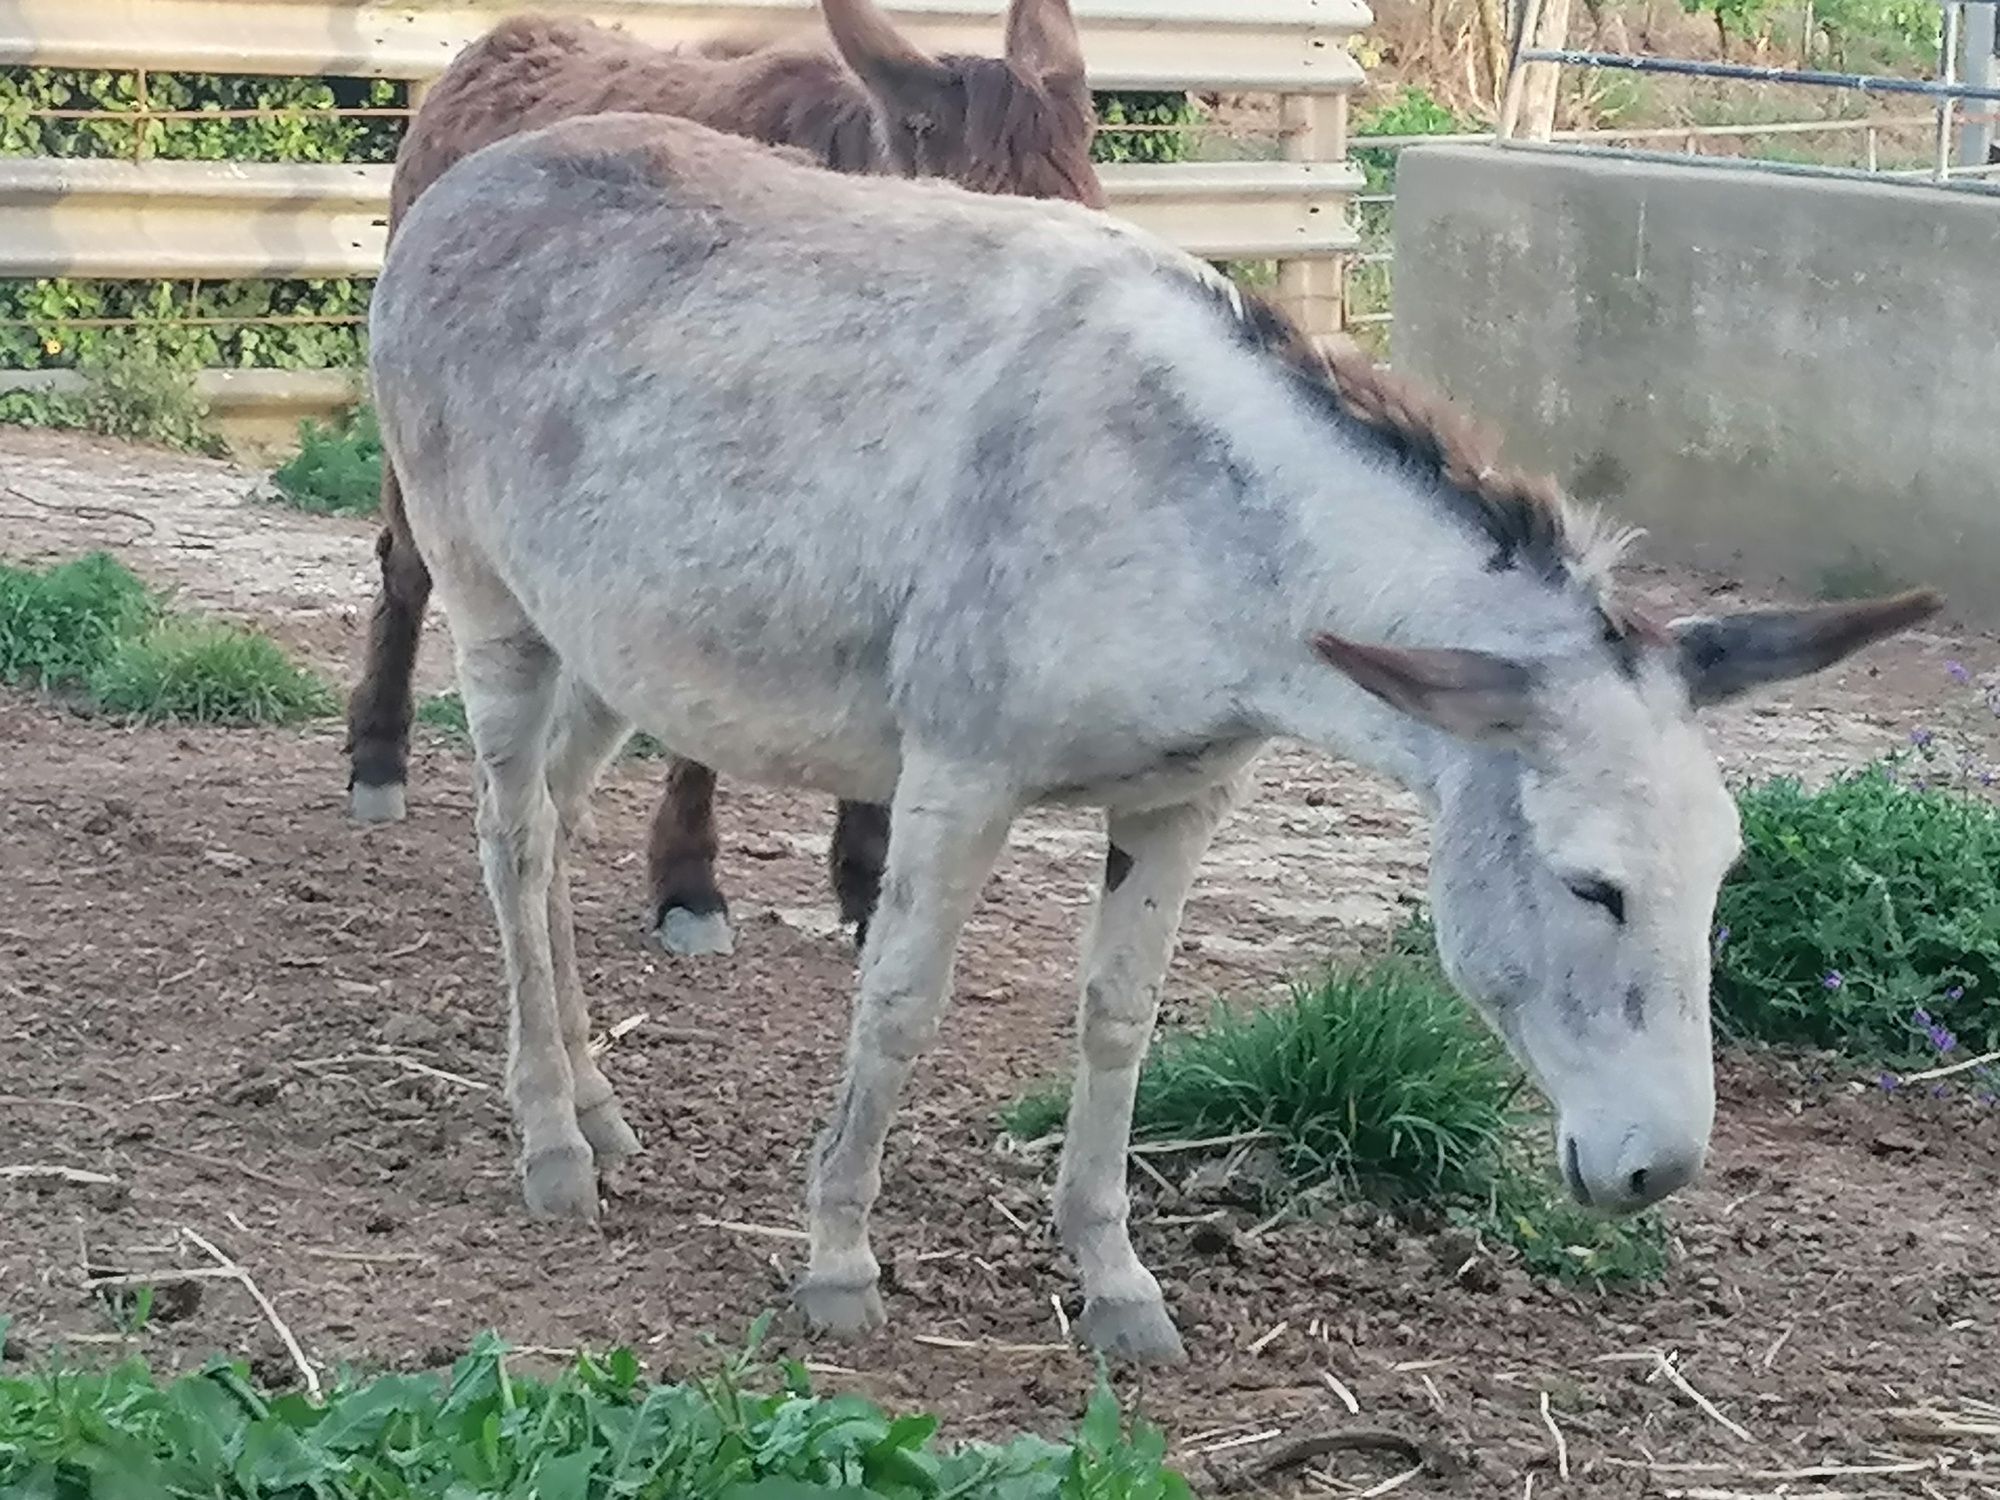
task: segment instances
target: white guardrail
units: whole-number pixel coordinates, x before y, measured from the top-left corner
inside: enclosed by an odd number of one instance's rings
[[[1318,334],[1339,329],[1338,259],[1359,249],[1350,209],[1362,177],[1347,162],[1347,93],[1364,81],[1345,44],[1373,18],[1364,0],[1073,0],[1095,88],[1278,94],[1283,160],[1107,166],[1102,173],[1113,211],[1205,258],[1278,261],[1280,297]],[[370,166],[0,158],[0,277],[191,278],[373,276],[381,263],[390,168]],[[376,77],[426,81],[519,3],[377,3],[373,0],[7,0],[0,4],[0,64],[96,69]],[[583,14],[663,45],[741,29],[802,30],[816,26],[813,0],[544,0],[533,9]],[[262,437],[278,418],[287,385],[296,386],[299,414],[330,408],[336,384],[314,373],[258,372],[255,380],[218,374],[204,382],[225,427],[255,425]],[[890,0],[889,9],[910,35],[937,51],[989,52],[998,45],[1002,0]],[[49,386],[46,372],[0,373],[0,389]]]

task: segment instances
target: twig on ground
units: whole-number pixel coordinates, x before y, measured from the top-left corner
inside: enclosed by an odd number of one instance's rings
[[[705,1215],[698,1215],[696,1223],[702,1227],[716,1229],[735,1234],[797,1242],[808,1242],[810,1237],[807,1231],[787,1227],[762,1225],[750,1222],[718,1219]]]
[[[1032,1234],[1031,1226],[1024,1221],[1016,1214],[995,1194],[988,1199],[993,1208],[1016,1229],[1024,1234]]]
[[[1423,1464],[1416,1464],[1360,1492],[1354,1500],[1373,1500],[1377,1497],[1388,1495],[1423,1474]]]
[[[377,1263],[422,1263],[431,1258],[416,1252],[361,1252],[328,1247],[301,1247],[301,1253],[320,1258],[343,1262],[368,1264]]]
[[[149,1272],[124,1272],[87,1276],[83,1289],[90,1291],[143,1286],[162,1286],[201,1281],[238,1279],[236,1271],[219,1267],[194,1267],[190,1268],[165,1268]]]
[[[1073,1346],[1069,1342],[1057,1343],[1025,1343],[966,1339],[934,1334],[914,1334],[909,1336],[911,1342],[928,1347],[957,1351],[1009,1354],[1043,1354],[1072,1352]]]
[[[1767,1371],[1771,1369],[1777,1355],[1795,1331],[1796,1324],[1788,1324],[1766,1351],[1760,1362],[1762,1368]]]
[[[0,1106],[30,1109],[38,1108],[57,1109],[70,1109],[92,1113],[109,1123],[115,1123],[116,1117],[112,1109],[94,1102],[57,1097],[33,1097],[8,1094],[0,1094]]]
[[[1247,1346],[1246,1353],[1253,1355],[1259,1354],[1290,1328],[1289,1320],[1284,1320],[1275,1325]]]
[[[1543,1390],[1540,1394],[1539,1407],[1541,1419],[1552,1440],[1559,1477],[1566,1481],[1571,1477],[1567,1444],[1566,1439],[1554,1418],[1550,1394]]]
[[[281,1341],[304,1382],[309,1399],[317,1402],[321,1396],[321,1384],[317,1374],[289,1327],[278,1314],[271,1302],[244,1268],[193,1228],[183,1225],[180,1231],[220,1267],[231,1271],[256,1304]]]
[[[49,1180],[96,1186],[115,1185],[118,1179],[104,1173],[52,1164],[24,1164],[0,1166],[0,1179],[17,1180]]]
[[[1749,1432],[1721,1412],[1711,1401],[1692,1386],[1680,1372],[1667,1354],[1660,1350],[1639,1352],[1621,1352],[1597,1356],[1596,1363],[1651,1363],[1654,1367],[1653,1376],[1663,1377],[1704,1414],[1741,1441],[1752,1441]]]
[[[56,512],[83,521],[114,517],[134,521],[144,528],[143,534],[147,536],[157,535],[157,523],[150,517],[138,511],[115,506],[90,503],[49,501],[34,496],[13,485],[8,485],[3,492],[7,495],[44,511]]]
[[[329,1189],[316,1185],[304,1184],[277,1177],[246,1164],[166,1144],[153,1139],[138,1143],[144,1149],[149,1149],[216,1169],[234,1171],[250,1179],[289,1193],[317,1192],[329,1196],[335,1196]]]
[[[1352,1415],[1359,1415],[1360,1405],[1352,1390],[1330,1371],[1321,1371],[1322,1380]]]
[[[1150,1141],[1135,1143],[1129,1149],[1134,1155],[1164,1155],[1268,1140],[1272,1138],[1267,1130],[1248,1130],[1230,1134],[1198,1139]]]
[[[1416,1466],[1408,1472],[1412,1477],[1423,1470],[1427,1457],[1418,1443],[1403,1434],[1381,1429],[1353,1429],[1305,1435],[1288,1441],[1250,1463],[1217,1477],[1217,1493],[1231,1493],[1252,1489],[1276,1475],[1344,1451],[1380,1451],[1396,1453]],[[1389,1493],[1389,1488],[1379,1488],[1367,1493]],[[1390,1489],[1408,1480],[1398,1478]]]
[[[442,1069],[396,1053],[374,1052],[335,1055],[331,1057],[297,1061],[292,1066],[311,1071],[336,1069],[359,1063],[374,1063],[391,1065],[421,1076],[429,1077],[475,1091],[490,1092],[494,1086],[489,1083]]]
[[[1049,1297],[1059,1331],[1066,1346],[1073,1340],[1072,1325],[1058,1294],[1052,1292]]]
[[[380,955],[380,959],[384,961],[396,960],[413,955],[428,946],[433,939],[433,934],[427,930],[412,942],[403,946]]]
[[[1897,1076],[1898,1086],[1932,1081],[1956,1075],[1992,1064],[2000,1059],[2000,1051],[1994,1051],[1956,1063],[1911,1074]]]
[[[589,1045],[590,1055],[594,1058],[601,1057],[611,1049],[617,1042],[651,1018],[648,1012],[639,1012],[628,1016],[609,1027],[601,1037],[593,1038]]]
[[[1131,1164],[1150,1178],[1161,1193],[1163,1201],[1173,1201],[1179,1198],[1179,1191],[1159,1170],[1155,1168],[1142,1156],[1134,1154],[1127,1154]]]

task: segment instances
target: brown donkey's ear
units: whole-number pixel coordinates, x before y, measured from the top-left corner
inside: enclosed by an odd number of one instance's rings
[[[1676,621],[1670,628],[1678,649],[1680,669],[1696,707],[1722,702],[1760,686],[1799,677],[1824,669],[1868,645],[1906,629],[1938,612],[1944,599],[1932,590],[1916,590],[1891,597],[1802,608],[1757,610],[1716,618],[1693,618]]]
[[[949,71],[900,32],[873,0],[820,0],[823,19],[842,58],[878,101],[902,116],[930,114],[935,111],[938,91],[949,82]]]
[[[1005,58],[1023,73],[1051,82],[1083,84],[1086,72],[1084,55],[1069,0],[1011,0],[1005,35]]]
[[[1388,704],[1452,736],[1474,742],[1519,747],[1527,742],[1533,706],[1533,679],[1528,667],[1504,658],[1474,651],[1365,645],[1324,633],[1313,636],[1311,645],[1322,658],[1362,688]]]

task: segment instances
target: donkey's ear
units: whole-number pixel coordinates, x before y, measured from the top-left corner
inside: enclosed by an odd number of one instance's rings
[[[873,0],[821,0],[821,9],[827,28],[841,57],[877,100],[900,115],[930,114],[936,107],[939,91],[949,83],[950,71],[902,34]]]
[[[1049,81],[1083,85],[1086,73],[1084,54],[1069,0],[1011,0],[1005,34],[1005,58],[1023,73]]]
[[[1926,619],[1942,608],[1943,598],[1932,590],[1916,590],[1891,597],[1794,609],[1767,609],[1714,618],[1693,618],[1677,621],[1669,628],[1677,644],[1680,669],[1697,708],[1725,701],[1760,686],[1799,677],[1824,669],[1864,647]]]
[[[1527,667],[1505,658],[1466,650],[1365,645],[1323,632],[1311,638],[1316,653],[1356,684],[1388,704],[1452,736],[1474,742],[1519,748],[1527,743],[1533,704],[1533,676]]]

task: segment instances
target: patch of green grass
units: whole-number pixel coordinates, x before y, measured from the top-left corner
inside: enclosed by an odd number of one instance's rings
[[[273,473],[273,481],[284,503],[312,514],[369,515],[377,509],[383,473],[382,444],[372,408],[361,404],[332,427],[308,420],[300,425],[300,451]]]
[[[0,564],[0,681],[45,689],[74,691],[99,710],[140,719],[214,723],[287,723],[328,714],[334,707],[331,691],[269,640],[239,625],[167,613],[139,578],[108,554],[98,553],[38,570]]]
[[[158,603],[135,575],[107,554],[97,553],[39,570],[0,564],[0,680],[42,689],[81,685],[106,661],[120,643],[141,634],[157,618]]]
[[[1400,957],[1371,966],[1333,969],[1313,984],[1296,986],[1287,1003],[1263,1008],[1218,1007],[1205,1030],[1162,1039],[1140,1076],[1134,1121],[1140,1136],[1197,1139],[1259,1129],[1269,1134],[1291,1176],[1304,1187],[1332,1181],[1352,1188],[1421,1197],[1477,1190],[1505,1132],[1516,1079],[1499,1046],[1458,1001],[1434,966]],[[1031,1138],[1059,1127],[1066,1107],[1062,1095],[1044,1091],[1020,1101],[1007,1116],[1008,1129]]]
[[[1896,1065],[1942,1048],[1939,1029],[1978,1052],[2000,1048],[2000,807],[1940,779],[1934,764],[1917,754],[1842,776],[1817,791],[1783,778],[1740,793],[1746,855],[1720,894],[1715,942],[1715,1008],[1720,1026],[1741,1039],[1831,1048]]]
[[[0,1381],[0,1494],[58,1500],[95,1495],[252,1497],[311,1496],[318,1500],[452,1500],[480,1496],[567,1500],[655,1497],[663,1500],[1191,1500],[1190,1488],[1164,1464],[1164,1439],[1143,1422],[1128,1426],[1102,1382],[1070,1443],[1023,1436],[1004,1444],[939,1445],[935,1416],[891,1417],[862,1397],[817,1395],[797,1363],[768,1371],[743,1354],[710,1377],[681,1384],[651,1384],[629,1350],[579,1358],[552,1381],[512,1370],[505,1345],[488,1334],[443,1379],[426,1375],[341,1376],[322,1404],[258,1389],[242,1366],[215,1360],[198,1373],[163,1383],[136,1361],[101,1372],[56,1367]]]
[[[455,692],[447,692],[421,700],[415,709],[415,720],[455,741],[470,744],[470,733],[462,698]],[[668,752],[656,738],[642,731],[631,735],[621,752],[622,757],[644,759],[664,758]]]
[[[100,708],[146,721],[170,720],[211,724],[285,724],[328,715],[335,707],[331,690],[313,674],[295,664],[276,643],[240,626],[220,620],[168,618],[143,635],[120,643],[89,679],[89,694]]]

